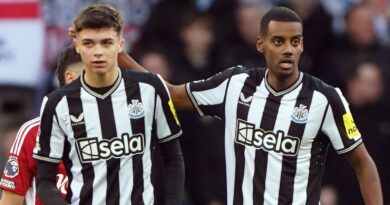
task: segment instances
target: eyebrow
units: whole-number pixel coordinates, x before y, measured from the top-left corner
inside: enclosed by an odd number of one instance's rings
[[[100,41],[107,41],[114,40],[114,38],[106,38],[99,40]],[[80,40],[82,41],[95,41],[93,39],[89,38],[85,38],[85,39]]]
[[[277,35],[273,35],[275,36],[271,36],[271,38],[280,38],[285,39],[285,37],[283,36]],[[290,38],[300,38],[304,36],[302,34],[298,34],[298,35],[293,36]]]

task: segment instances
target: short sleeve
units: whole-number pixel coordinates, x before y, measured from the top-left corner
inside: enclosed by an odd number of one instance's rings
[[[209,78],[205,80],[195,81],[186,84],[186,90],[188,95],[192,102],[194,107],[198,112],[200,116],[208,115],[212,115],[221,117],[223,110],[223,105],[225,98],[228,86],[229,81],[233,73],[236,72],[237,68],[242,68],[240,67],[232,67]]]
[[[56,108],[59,106],[61,98],[56,99],[55,97],[47,99],[43,105],[41,116],[41,123],[40,130],[37,137],[37,141],[36,145],[34,149],[33,155],[34,159],[46,161],[54,163],[60,163],[62,158],[63,151],[65,139],[65,135],[60,126],[58,120]]]
[[[178,137],[182,134],[182,132],[178,118],[172,101],[168,90],[165,84],[159,75],[160,82],[159,86],[161,87],[156,89],[157,93],[156,98],[156,105],[155,118],[157,126],[157,133],[158,139],[160,143],[166,142]]]
[[[25,123],[21,127],[18,132],[12,147],[11,148],[5,168],[3,172],[0,184],[0,188],[24,196],[30,187],[34,176],[35,176],[36,172],[35,160],[32,159],[32,154],[35,143],[36,136],[38,131],[40,122],[38,117]]]
[[[329,138],[333,146],[337,153],[341,154],[346,153],[352,150],[362,143],[361,135],[354,121],[347,102],[340,90],[337,88],[332,91],[329,98],[329,105],[326,111],[323,125],[322,126],[322,130]]]

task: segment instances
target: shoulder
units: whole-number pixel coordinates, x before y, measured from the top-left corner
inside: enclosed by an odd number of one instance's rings
[[[79,80],[76,80],[71,83],[65,86],[59,88],[53,91],[46,96],[45,97],[44,101],[45,105],[45,107],[50,107],[54,109],[63,98],[67,96],[72,96],[76,95],[79,96],[80,94],[81,84]]]
[[[10,154],[19,155],[26,145],[29,147],[34,147],[36,139],[36,137],[39,131],[40,123],[40,118],[38,117],[24,123],[20,128],[18,132],[13,145],[11,148]]]
[[[138,83],[144,83],[154,85],[160,85],[162,80],[158,77],[158,75],[153,73],[147,72],[136,72],[122,69],[122,72],[123,78],[126,84],[137,82]]]
[[[334,100],[338,100],[340,95],[342,95],[340,89],[331,85],[330,85],[319,79],[315,77],[308,74],[304,73],[303,82],[305,86],[305,89],[310,89],[322,94],[325,98],[326,97],[329,102]]]
[[[125,87],[131,87],[135,83],[142,84],[146,84],[152,87],[158,91],[159,92],[160,91],[167,90],[165,84],[164,80],[160,75],[152,73],[146,73],[135,72],[127,70],[122,70],[123,78],[125,85]]]

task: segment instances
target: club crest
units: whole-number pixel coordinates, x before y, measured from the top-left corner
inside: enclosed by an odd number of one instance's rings
[[[144,117],[144,113],[143,104],[141,101],[140,103],[138,99],[132,99],[130,104],[128,106],[128,112],[129,118],[134,119],[138,119]]]
[[[308,118],[309,111],[305,105],[300,104],[299,107],[295,107],[291,116],[292,121],[299,124],[303,124],[307,122]]]

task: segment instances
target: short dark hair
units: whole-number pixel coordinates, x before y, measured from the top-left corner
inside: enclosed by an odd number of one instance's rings
[[[268,26],[271,21],[290,22],[298,22],[302,24],[302,20],[300,16],[297,13],[290,9],[286,7],[274,7],[264,15],[261,20],[260,27],[260,33],[261,35],[265,35],[268,31]]]
[[[122,13],[112,6],[107,4],[98,3],[87,7],[81,10],[77,16],[74,21],[74,26],[77,33],[84,29],[91,29],[110,28],[114,28],[114,30],[120,34],[122,30],[122,27],[124,23],[124,19]]]
[[[77,63],[82,62],[81,57],[76,51],[74,47],[75,46],[71,46],[69,47],[68,47],[61,52],[58,58],[58,62],[56,72],[57,76],[60,86],[64,86],[66,84],[65,81],[65,76],[64,78],[65,73],[70,65]]]

